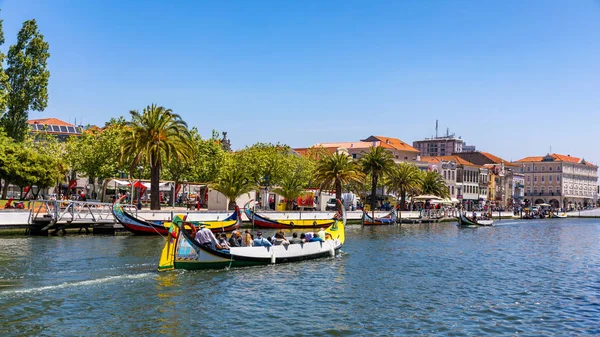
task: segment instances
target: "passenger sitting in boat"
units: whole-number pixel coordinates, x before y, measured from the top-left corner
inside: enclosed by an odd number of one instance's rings
[[[323,242],[325,239],[325,230],[322,228],[321,227],[317,234],[317,235]]]
[[[292,239],[290,240],[289,241],[290,244],[298,244],[302,243],[301,239],[297,237],[299,236],[298,235],[295,231],[292,235]]]
[[[288,245],[291,243],[280,233],[276,233],[276,236],[272,243],[274,245]]]
[[[306,243],[307,241],[305,233],[301,233],[300,238],[300,243]]]
[[[306,232],[308,233],[304,233],[306,242],[308,242],[313,238],[314,234],[313,232]]]
[[[242,237],[240,232],[236,230],[237,231],[233,231],[231,237],[228,242],[230,247],[241,247],[242,245]]]
[[[195,239],[199,244],[208,248],[213,248],[216,243],[217,245],[217,241],[214,235],[210,229],[206,228],[206,225],[200,225],[200,229],[197,231]]]
[[[316,235],[310,239],[309,242],[322,242],[325,240],[321,239],[318,235]]]
[[[252,235],[251,235],[249,230],[246,230],[244,234],[243,242],[243,246],[246,247],[251,247],[253,246],[253,242]]]
[[[230,247],[227,241],[227,235],[224,233],[223,232],[220,236],[219,242],[216,244],[216,248],[220,250],[230,250]]]
[[[258,231],[260,232],[257,232],[257,237],[258,238],[254,239],[253,245],[256,246],[261,246],[268,247],[272,246],[271,242],[262,237],[262,232]]]

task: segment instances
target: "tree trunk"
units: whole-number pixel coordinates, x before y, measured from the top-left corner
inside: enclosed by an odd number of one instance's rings
[[[7,195],[9,184],[8,180],[4,179],[3,178],[4,184],[2,187],[2,194],[1,199],[7,199]]]
[[[160,210],[160,197],[159,193],[160,187],[159,185],[160,181],[160,166],[156,164],[152,164],[151,169],[151,210]]]
[[[340,181],[336,180],[335,186],[336,190],[336,199],[341,201],[342,193],[342,186]],[[338,210],[338,211],[342,212],[341,211],[339,203],[336,202],[336,206]]]
[[[376,196],[377,180],[377,175],[373,172],[372,176],[372,180],[371,199],[371,210],[374,211],[375,207]]]

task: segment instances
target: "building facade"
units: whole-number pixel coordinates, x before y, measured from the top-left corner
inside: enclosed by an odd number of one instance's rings
[[[578,209],[593,205],[597,202],[598,166],[579,158],[568,155],[554,154],[548,154],[544,156],[527,157],[514,162],[520,166],[520,171],[524,176],[525,196],[524,203],[531,205],[546,203],[551,205],[555,208]]]

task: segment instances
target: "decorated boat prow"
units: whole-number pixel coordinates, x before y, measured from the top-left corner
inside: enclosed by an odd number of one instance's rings
[[[258,214],[249,206],[254,200],[249,200],[244,206],[244,212],[252,224],[258,228],[281,229],[308,228],[326,227],[332,225],[335,220],[331,219],[272,219],[266,216]]]
[[[345,232],[346,214],[342,209],[342,216],[334,220],[333,224],[326,228],[326,240],[286,245],[239,247],[232,247],[228,250],[220,250],[210,245],[200,245],[195,239],[195,228],[173,223],[171,227],[162,252],[158,267],[158,271],[163,271],[175,269],[195,270],[202,269],[222,269],[226,268],[287,263],[321,258],[332,257],[340,250],[345,241]]]
[[[380,217],[376,217],[374,218],[365,211],[363,209],[363,214],[361,219],[362,223],[365,226],[382,225],[391,225],[396,224],[397,220],[395,210],[393,210],[388,214],[386,216]]]
[[[150,221],[137,217],[123,209],[122,205],[118,202],[113,204],[112,211],[113,215],[118,222],[122,224],[124,228],[137,235],[167,235],[171,226],[171,221]],[[187,215],[178,214],[173,217],[172,221],[182,225],[183,223],[197,227],[202,224],[214,232],[230,231],[239,228],[241,224],[241,213],[239,207],[236,206],[235,211],[226,218],[222,220],[208,221],[186,221]]]

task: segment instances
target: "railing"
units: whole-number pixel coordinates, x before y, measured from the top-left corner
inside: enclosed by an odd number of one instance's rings
[[[66,200],[33,200],[28,202],[26,206],[30,211],[28,221],[29,225],[37,221],[48,221],[54,223],[61,221],[70,222],[84,222],[88,223],[111,222],[115,221],[112,212],[112,203],[108,203]],[[129,212],[137,215],[137,208],[133,205],[123,204],[122,206]]]

